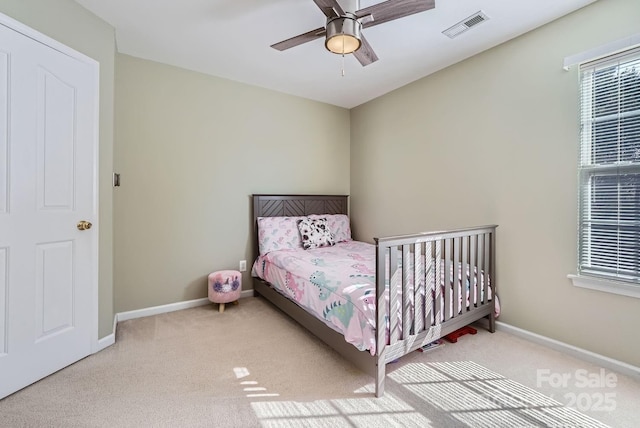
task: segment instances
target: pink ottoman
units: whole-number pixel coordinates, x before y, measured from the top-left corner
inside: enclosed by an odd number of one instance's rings
[[[240,271],[231,270],[215,271],[208,275],[208,297],[210,301],[219,304],[219,312],[224,313],[225,303],[234,302],[234,305],[238,303],[242,289],[241,285],[242,277]]]

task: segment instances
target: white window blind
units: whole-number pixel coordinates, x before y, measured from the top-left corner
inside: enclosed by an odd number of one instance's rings
[[[593,275],[640,285],[640,47],[608,57],[581,65],[580,74],[581,104],[581,141],[579,167],[580,196],[579,211],[579,274]]]

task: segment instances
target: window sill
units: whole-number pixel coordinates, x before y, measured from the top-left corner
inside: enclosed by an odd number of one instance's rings
[[[640,286],[630,285],[626,283],[610,280],[588,276],[570,274],[566,276],[572,281],[574,286],[584,288],[605,292],[632,297],[640,299]]]

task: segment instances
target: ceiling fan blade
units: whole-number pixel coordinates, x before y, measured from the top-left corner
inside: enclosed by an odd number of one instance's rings
[[[366,66],[378,60],[378,57],[367,40],[363,35],[361,38],[361,47],[352,54],[358,59],[362,66]]]
[[[309,42],[326,35],[326,31],[324,27],[321,27],[314,30],[308,32],[271,45],[272,48],[282,51],[305,43]]]
[[[317,5],[327,18],[331,18],[341,16],[344,14],[344,10],[342,8],[336,0],[313,0],[316,5]]]
[[[397,19],[414,14],[426,11],[435,8],[435,0],[388,0],[360,10],[356,12],[356,16],[359,18],[372,14],[373,20],[363,23],[363,28],[366,28]]]

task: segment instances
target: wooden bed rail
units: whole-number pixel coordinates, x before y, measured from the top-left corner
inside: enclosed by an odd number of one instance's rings
[[[494,310],[496,286],[495,263],[495,238],[496,224],[455,230],[376,238],[376,312],[376,350],[378,357],[376,380],[376,396],[382,396],[384,392],[385,365],[395,359],[444,336],[484,316],[488,316],[490,332],[495,330]],[[388,338],[386,328],[379,327],[388,325]]]
[[[385,244],[388,246],[408,244],[419,242],[425,242],[421,240],[432,241],[440,239],[467,236],[472,233],[476,234],[481,233],[493,233],[498,226],[496,225],[486,225],[484,226],[478,226],[445,231],[431,231],[414,234],[400,235],[385,237],[374,238],[375,243]]]

